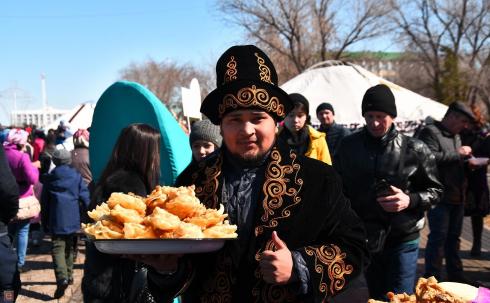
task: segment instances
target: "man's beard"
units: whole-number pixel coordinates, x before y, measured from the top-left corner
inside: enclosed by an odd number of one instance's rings
[[[235,153],[233,153],[229,152],[230,155],[233,161],[237,163],[239,165],[243,167],[257,167],[263,164],[265,160],[269,155],[272,148],[272,146],[270,149],[264,152],[260,152],[256,154],[252,155],[246,155]]]

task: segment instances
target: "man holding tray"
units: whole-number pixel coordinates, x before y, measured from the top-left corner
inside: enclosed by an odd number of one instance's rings
[[[206,97],[201,106],[201,112],[215,124],[220,125],[223,142],[222,148],[201,162],[189,166],[178,178],[177,185],[195,185],[198,198],[207,207],[218,208],[220,204],[224,204],[230,223],[238,226],[238,240],[229,240],[219,252],[189,257],[189,262],[180,262],[176,273],[165,276],[155,270],[150,270],[149,288],[154,290],[165,289],[165,284],[174,277],[173,284],[182,270],[193,270],[194,276],[183,296],[185,302],[319,302],[327,300],[347,288],[350,281],[359,275],[367,264],[368,254],[365,243],[365,231],[362,223],[350,207],[350,202],[344,197],[340,180],[332,167],[319,161],[298,155],[276,141],[276,123],[281,121],[293,107],[287,94],[277,86],[278,82],[276,71],[268,56],[255,46],[232,46],[217,61],[217,88]]]

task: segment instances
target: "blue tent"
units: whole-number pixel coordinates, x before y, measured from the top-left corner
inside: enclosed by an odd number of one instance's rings
[[[95,107],[91,128],[90,141],[90,161],[94,182],[98,180],[107,163],[117,139],[122,129],[133,123],[145,123],[161,131],[161,170],[160,185],[173,185],[177,176],[190,162],[192,156],[188,137],[172,115],[158,98],[151,92],[140,84],[127,81],[121,81],[113,84],[102,94]]]

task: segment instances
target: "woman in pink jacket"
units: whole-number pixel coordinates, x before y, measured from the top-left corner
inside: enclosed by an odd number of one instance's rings
[[[39,180],[39,174],[38,170],[31,162],[29,155],[23,151],[27,142],[28,134],[26,131],[19,129],[11,129],[8,135],[7,141],[4,145],[5,154],[13,174],[19,187],[19,194],[20,198],[26,197],[34,195],[33,186]],[[27,249],[30,219],[18,220],[10,222],[8,227],[10,236],[16,238],[17,256],[18,258],[17,263],[19,271],[24,273],[25,269],[24,266],[26,253]]]

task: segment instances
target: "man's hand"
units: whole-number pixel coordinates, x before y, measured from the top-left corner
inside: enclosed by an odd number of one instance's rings
[[[178,268],[178,262],[182,255],[177,255],[171,254],[173,255],[124,255],[123,257],[148,265],[154,268],[157,272],[170,274],[176,272]]]
[[[391,189],[394,193],[391,195],[379,197],[378,196],[377,201],[382,207],[386,212],[399,212],[407,208],[409,205],[410,200],[408,195],[404,193],[401,189],[398,188],[391,185]]]
[[[287,284],[290,280],[292,276],[293,264],[292,255],[286,244],[280,239],[275,231],[273,231],[272,236],[272,240],[276,247],[276,251],[267,250],[262,253],[259,265],[264,281],[271,284]]]
[[[458,150],[458,152],[460,156],[460,157],[465,158],[463,157],[471,156],[472,150],[473,149],[469,146],[461,146]]]

